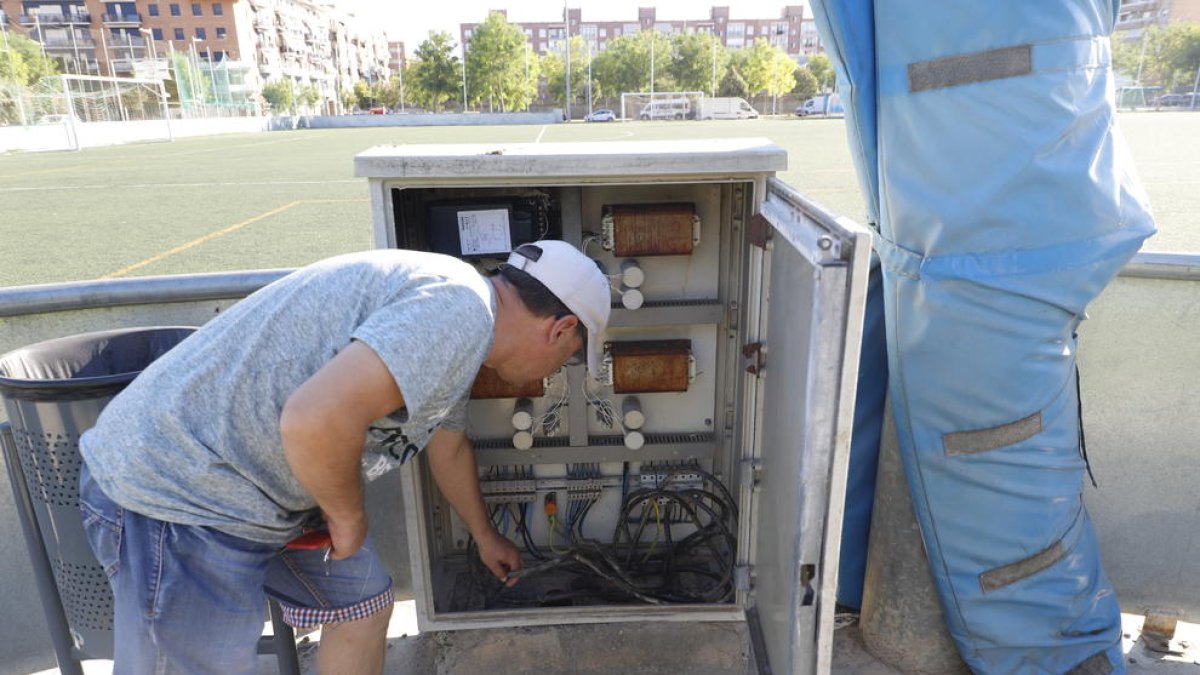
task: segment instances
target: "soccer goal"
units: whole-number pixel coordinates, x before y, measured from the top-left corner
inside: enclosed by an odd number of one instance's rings
[[[630,92],[621,94],[621,119],[656,120],[674,120],[695,119],[699,107],[699,103],[704,97],[704,93],[696,91],[686,92]]]
[[[19,113],[27,125],[60,129],[65,149],[76,150],[84,146],[117,144],[138,141],[173,141],[165,87],[161,80],[77,75],[46,76],[37,82],[21,100]],[[48,131],[45,135],[49,141],[60,135]]]

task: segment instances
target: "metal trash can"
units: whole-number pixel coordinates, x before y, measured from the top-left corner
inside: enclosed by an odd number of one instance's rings
[[[40,342],[0,356],[0,393],[8,415],[20,477],[14,469],[11,448],[5,450],[18,508],[31,510],[35,526],[25,532],[35,568],[49,566],[54,586],[47,588],[50,577],[43,569],[35,569],[51,632],[69,629],[72,652],[67,659],[113,658],[113,613],[111,589],[104,572],[92,554],[82,526],[78,500],[81,460],[78,446],[80,435],[95,424],[102,408],[152,362],[197,330],[190,327],[147,327],[94,332]],[[62,636],[53,636],[61,667],[65,667]],[[45,556],[35,550],[39,533]],[[57,617],[65,611],[66,627]]]

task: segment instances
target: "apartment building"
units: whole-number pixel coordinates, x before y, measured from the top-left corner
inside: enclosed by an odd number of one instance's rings
[[[709,33],[717,36],[726,48],[737,49],[752,45],[758,38],[764,38],[794,56],[823,52],[813,21],[804,17],[804,5],[789,5],[783,7],[779,18],[763,19],[745,19],[732,17],[729,6],[712,6],[707,19],[658,21],[656,8],[650,7],[639,8],[636,20],[620,21],[584,21],[580,8],[568,9],[566,23],[561,19],[545,22],[522,22],[517,24],[525,33],[532,48],[540,54],[562,50],[562,43],[567,34],[582,36],[593,51],[602,51],[612,39],[646,30],[654,30],[669,35],[680,33]],[[460,25],[460,39],[462,44],[469,45],[470,39],[480,23],[465,23]],[[495,10],[507,15],[506,10]]]
[[[1146,29],[1152,26],[1163,26],[1176,21],[1200,21],[1200,0],[1125,0],[1120,4],[1115,31],[1122,38],[1128,40],[1139,40]]]
[[[315,85],[321,93],[323,111],[335,112],[340,106],[338,93],[360,79],[370,80],[387,77],[389,57],[385,35],[361,25],[351,14],[338,11],[333,3],[304,0],[205,0],[201,2],[150,0],[0,0],[0,19],[5,27],[41,43],[47,54],[61,61],[63,72],[85,75],[167,77],[168,56],[181,55],[208,79],[209,92],[180,92],[180,101],[186,103],[190,96],[211,103],[235,106],[256,105],[264,81],[286,78],[297,85]]]
[[[389,59],[388,66],[392,74],[402,72],[406,64],[405,44],[402,40],[398,42],[388,42]]]

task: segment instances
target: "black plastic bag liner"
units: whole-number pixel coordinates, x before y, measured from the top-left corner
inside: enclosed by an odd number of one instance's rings
[[[0,356],[0,395],[10,399],[50,401],[97,397],[114,394],[124,388],[145,368],[195,331],[196,327],[173,326],[120,329],[87,333],[49,340],[24,347]]]

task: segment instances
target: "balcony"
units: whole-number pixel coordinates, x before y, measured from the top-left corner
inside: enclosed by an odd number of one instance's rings
[[[90,14],[83,12],[69,14],[22,14],[19,18],[20,25],[24,27],[47,26],[80,25],[86,25],[90,23]]]
[[[71,38],[48,38],[41,43],[47,51],[66,51],[70,52],[79,49],[94,49],[97,43],[91,38],[76,37],[73,41]]]
[[[140,26],[142,20],[140,14],[136,13],[132,13],[112,14],[106,13],[102,15],[102,20],[105,26],[119,27],[122,26]]]

